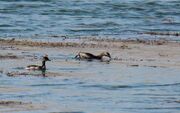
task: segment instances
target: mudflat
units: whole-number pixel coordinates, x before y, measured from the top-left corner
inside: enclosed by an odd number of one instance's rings
[[[71,63],[73,63],[75,59],[72,58],[80,51],[89,52],[94,54],[98,54],[102,52],[107,51],[111,53],[112,59],[110,63],[118,63],[119,65],[136,66],[140,66],[161,67],[165,67],[180,68],[180,43],[178,42],[170,42],[163,40],[154,41],[140,40],[114,40],[86,39],[82,39],[78,41],[74,42],[38,42],[27,40],[11,40],[13,39],[5,40],[1,39],[0,42],[1,47],[0,48],[0,58],[5,64],[7,59],[12,61],[10,62],[21,62],[21,66],[25,66],[24,63],[27,62],[37,61],[40,57],[40,56],[44,54],[48,54],[49,56],[50,57],[55,56],[58,54],[63,54],[67,56],[63,58],[61,58],[61,64],[65,63],[66,64],[67,59],[71,57]],[[56,64],[60,59],[53,58],[53,63],[49,64],[50,65]],[[6,67],[3,67],[1,64],[1,69]],[[19,63],[15,63],[13,64],[18,64],[19,66]]]

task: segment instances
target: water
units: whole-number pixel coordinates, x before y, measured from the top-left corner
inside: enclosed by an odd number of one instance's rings
[[[14,88],[16,91],[7,91],[1,92],[0,96],[0,100],[17,100],[25,102],[39,103],[44,104],[47,106],[45,109],[33,110],[22,111],[22,113],[51,113],[55,112],[60,113],[113,113],[132,113],[136,112],[141,113],[179,113],[180,108],[179,105],[180,96],[180,92],[179,88],[180,84],[179,69],[164,68],[142,67],[130,67],[121,65],[114,63],[107,64],[99,62],[85,62],[77,63],[80,61],[75,61],[72,66],[66,67],[61,67],[49,66],[49,71],[56,71],[60,73],[67,72],[71,72],[75,75],[70,76],[66,75],[57,77],[28,76],[10,77],[1,74],[0,81],[0,87]],[[80,75],[76,74],[80,71]],[[12,113],[16,113],[15,111]]]
[[[0,0],[0,37],[32,38],[48,39],[55,35],[60,36],[65,35],[71,37],[88,36],[92,36],[110,38],[120,38],[124,39],[131,38],[161,38],[164,36],[155,37],[143,34],[145,32],[180,32],[180,0],[97,0],[34,0]],[[170,36],[166,36],[163,38],[177,39],[177,37]]]
[[[180,70],[172,68],[163,68],[159,67],[155,68],[151,67],[131,67],[119,64],[115,62],[108,64],[100,62],[81,62],[70,59],[71,55],[59,55],[54,57],[55,60],[60,60],[58,63],[52,61],[52,65],[48,65],[48,71],[51,71],[59,73],[66,73],[62,76],[55,77],[27,76],[9,77],[5,74],[0,73],[0,100],[12,100],[26,102],[32,102],[32,104],[41,104],[47,107],[40,109],[34,109],[30,107],[29,110],[21,111],[12,110],[11,107],[7,109],[0,106],[0,113],[4,110],[11,111],[14,113],[70,113],[179,113],[180,107],[180,75],[179,77]],[[180,0],[111,0],[57,0],[0,0],[0,36],[5,38],[9,37],[48,40],[55,36],[55,42],[58,35],[59,36],[66,35],[70,37],[89,36],[116,38],[158,38],[163,36],[156,37],[143,34],[141,33],[150,31],[161,32],[180,32]],[[33,62],[27,58],[21,61],[1,60],[0,66],[10,71],[18,71],[22,69],[15,66],[15,65],[26,66],[25,63],[29,64]],[[51,57],[59,52],[54,52],[48,51]],[[164,38],[176,39],[179,37],[168,36]],[[42,51],[37,50],[37,54],[42,54]],[[68,57],[67,63],[63,64],[65,60]],[[27,53],[27,56],[32,54]]]

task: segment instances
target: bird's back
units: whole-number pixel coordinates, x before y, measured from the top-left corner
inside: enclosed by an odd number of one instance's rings
[[[79,53],[79,58],[82,59],[92,59],[96,58],[96,56],[90,53],[82,52]]]

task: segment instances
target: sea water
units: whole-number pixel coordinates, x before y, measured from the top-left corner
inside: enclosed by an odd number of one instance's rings
[[[48,39],[54,36],[66,36],[75,38],[79,37],[88,36],[92,36],[104,38],[132,39],[141,38],[151,39],[156,38],[160,38],[177,39],[177,37],[171,36],[150,36],[144,33],[148,32],[179,33],[180,31],[180,0],[0,0],[0,37],[7,38],[11,37],[16,38],[44,39]]]

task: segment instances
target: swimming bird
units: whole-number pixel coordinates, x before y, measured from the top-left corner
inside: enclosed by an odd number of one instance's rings
[[[28,70],[46,70],[46,61],[51,61],[46,54],[43,58],[42,62],[42,66],[36,65],[29,65],[25,68]]]
[[[109,57],[111,60],[111,56],[109,52],[104,52],[100,53],[102,54],[96,55],[90,53],[84,52],[80,52],[74,57],[77,59],[82,59],[91,60],[95,59],[98,60],[102,60],[103,58],[103,56]]]

